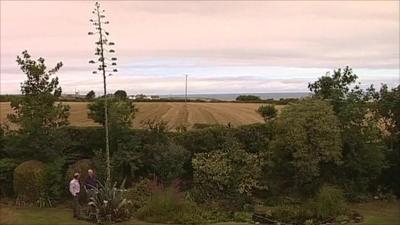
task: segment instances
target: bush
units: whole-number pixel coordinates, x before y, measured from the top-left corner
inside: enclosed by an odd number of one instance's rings
[[[267,121],[276,117],[277,115],[277,110],[276,110],[274,105],[261,105],[257,110],[259,114],[263,117],[265,121]]]
[[[273,209],[272,212],[272,217],[276,220],[281,222],[290,223],[301,224],[313,217],[313,215],[312,208],[305,207],[305,205],[297,204],[281,204]]]
[[[233,220],[236,222],[244,222],[251,223],[253,221],[252,218],[253,213],[249,212],[235,212],[234,215]]]
[[[259,190],[264,188],[260,181],[262,175],[261,170],[263,163],[262,158],[257,154],[249,153],[240,148],[237,143],[231,143],[230,146],[226,146],[226,151],[215,151],[208,153],[197,153],[192,160],[192,164],[194,171],[194,187],[193,194],[197,201],[203,202],[207,202],[211,200],[221,200],[227,208],[234,210],[240,210],[245,203],[249,201],[254,191]]]
[[[145,206],[147,202],[151,195],[150,184],[151,186],[151,181],[148,179],[143,179],[136,183],[133,187],[128,189],[126,194],[126,198],[132,202],[132,206],[135,211]]]
[[[43,194],[46,190],[46,168],[45,164],[39,161],[33,160],[24,162],[16,167],[14,171],[14,182],[13,180],[14,191],[17,197],[17,204],[35,203],[41,198]]]
[[[150,222],[171,223],[188,224],[200,224],[204,223],[204,219],[202,218],[200,209],[191,201],[184,198],[184,194],[179,191],[179,185],[176,181],[169,186],[165,187],[162,185],[153,181],[152,188],[152,193],[145,206],[138,210],[138,218],[143,219]]]
[[[318,194],[315,199],[315,213],[317,218],[321,219],[325,219],[334,218],[346,212],[347,208],[344,196],[342,190],[332,186],[326,186],[326,185],[321,188],[319,193]]]
[[[13,185],[12,187],[13,179],[13,173],[18,164],[17,164],[16,160],[8,158],[3,158],[5,159],[0,159],[0,197],[7,196],[9,196],[13,194]]]
[[[262,99],[258,96],[250,95],[239,95],[236,99],[236,101],[259,101]]]
[[[50,198],[54,200],[55,199],[59,200],[65,192],[64,178],[63,175],[65,171],[65,158],[63,157],[59,157],[55,159],[54,158],[53,162],[47,164],[46,171],[46,187],[47,193]]]

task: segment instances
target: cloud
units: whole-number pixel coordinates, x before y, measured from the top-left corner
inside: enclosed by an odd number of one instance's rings
[[[348,1],[301,1],[297,2],[259,1],[184,2],[104,1],[103,5],[111,24],[107,28],[111,34],[110,39],[116,42],[119,72],[115,79],[110,77],[111,88],[126,87],[133,91],[154,92],[161,91],[175,93],[181,90],[179,76],[188,73],[198,77],[195,90],[199,92],[222,91],[230,92],[244,90],[250,85],[259,90],[305,90],[306,79],[314,79],[328,70],[349,65],[357,71],[365,71],[370,82],[382,80],[395,84],[399,71],[399,1]],[[91,73],[94,67],[86,63],[93,58],[95,37],[86,35],[92,28],[89,24],[93,2],[81,1],[1,1],[1,92],[19,92],[18,85],[23,79],[15,62],[15,57],[26,48],[34,57],[43,56],[51,66],[61,60],[65,64],[59,74],[64,90],[87,89],[98,83],[93,81]],[[221,84],[228,84],[221,88]]]

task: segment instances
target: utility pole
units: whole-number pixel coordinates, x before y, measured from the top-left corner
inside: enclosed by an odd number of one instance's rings
[[[186,73],[185,78],[185,104],[187,101],[187,86],[188,76]]]
[[[117,66],[116,62],[117,58],[113,58],[109,59],[104,56],[107,52],[111,53],[115,53],[115,50],[111,49],[107,49],[107,45],[108,46],[116,45],[112,42],[108,42],[107,36],[110,34],[106,31],[105,31],[102,25],[109,24],[109,21],[101,21],[105,18],[104,14],[105,10],[100,10],[100,5],[97,1],[95,4],[95,8],[92,12],[96,18],[90,20],[97,31],[93,32],[89,32],[88,35],[98,35],[99,41],[95,43],[97,47],[96,50],[95,55],[101,57],[96,60],[90,60],[89,63],[94,64],[98,64],[98,70],[102,72],[103,81],[104,103],[104,112],[105,116],[104,121],[105,134],[106,164],[106,181],[109,185],[111,181],[111,173],[109,141],[109,130],[108,113],[107,88],[106,77],[107,79],[106,72],[117,72],[119,71],[117,69],[107,70],[106,68],[109,66]],[[93,74],[97,74],[97,71],[93,71]],[[109,73],[108,76],[113,74]]]

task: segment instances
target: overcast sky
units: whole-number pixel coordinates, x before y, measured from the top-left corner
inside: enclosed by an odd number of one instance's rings
[[[295,1],[255,1],[178,2],[102,1],[102,6],[110,23],[106,28],[110,33],[110,40],[116,43],[115,47],[119,72],[109,78],[109,90],[125,89],[128,93],[163,94],[181,94],[184,90],[184,74],[189,74],[189,93],[245,93],[268,92],[298,92],[307,91],[307,83],[335,68],[351,66],[364,85],[386,83],[394,87],[399,81],[399,1]],[[44,57],[49,67],[60,61],[65,64],[58,74],[64,93],[73,93],[76,89],[83,94],[92,89],[99,93],[102,89],[102,77],[90,73],[95,67],[87,62],[93,58],[95,38],[86,34],[93,30],[89,22],[94,2],[83,1],[1,1],[1,94],[19,93],[21,83],[25,78],[15,62],[16,56],[26,49],[34,58]]]

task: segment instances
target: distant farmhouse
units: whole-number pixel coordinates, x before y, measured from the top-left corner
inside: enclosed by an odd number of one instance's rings
[[[77,91],[76,90],[74,94],[62,94],[61,97],[62,100],[70,100],[83,99],[87,96],[86,95],[82,95]]]
[[[142,94],[139,94],[135,95],[131,95],[127,98],[134,100],[158,100],[161,98],[157,95],[153,95],[149,96]]]

